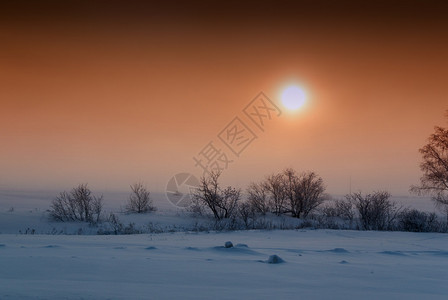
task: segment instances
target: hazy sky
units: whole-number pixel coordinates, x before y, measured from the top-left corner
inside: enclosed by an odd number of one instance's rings
[[[409,186],[418,182],[420,174],[418,148],[422,146],[435,125],[447,125],[443,115],[448,106],[448,9],[430,1],[290,1],[255,1],[242,4],[237,1],[208,1],[158,5],[121,1],[19,1],[0,10],[0,189],[28,189],[67,188],[86,182],[95,190],[122,190],[137,181],[143,181],[151,190],[162,191],[170,177],[179,172],[202,173],[193,160],[210,141],[233,161],[223,175],[224,183],[244,187],[250,182],[287,167],[292,167],[299,171],[313,170],[323,177],[330,194],[348,194],[351,179],[352,190],[372,191],[385,188],[396,195],[407,195]],[[237,157],[223,144],[218,135],[237,116],[257,137]],[[266,123],[263,132],[242,111],[261,90],[281,109],[282,114]],[[279,102],[280,92],[289,84],[298,84],[307,91],[307,106],[295,113],[288,112]]]

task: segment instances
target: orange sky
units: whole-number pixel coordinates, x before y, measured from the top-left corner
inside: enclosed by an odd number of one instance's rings
[[[417,183],[420,175],[418,148],[424,144],[434,125],[447,125],[443,113],[447,109],[448,47],[447,10],[428,1],[364,2],[335,1],[277,2],[263,1],[241,4],[237,2],[154,5],[135,2],[131,5],[123,1],[57,2],[45,1],[38,5],[24,1],[14,6],[2,7],[0,15],[0,189],[24,189],[69,188],[84,181],[98,191],[127,189],[134,181],[142,181],[155,191],[162,191],[170,177],[180,171],[201,175],[192,158],[210,141],[218,141],[217,134],[261,91],[278,104],[284,113],[268,125],[264,133],[253,129],[258,136],[223,174],[223,181],[243,188],[250,182],[287,167],[303,170],[313,170],[323,177],[329,193],[342,194],[349,192],[350,177],[353,190],[371,191],[385,188],[396,195],[406,195],[411,184]],[[293,114],[286,112],[279,102],[280,91],[289,83],[301,84],[308,92],[307,108]]]

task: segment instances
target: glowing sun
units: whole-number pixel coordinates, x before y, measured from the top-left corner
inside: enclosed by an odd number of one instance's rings
[[[286,88],[285,89],[281,95],[281,101],[284,107],[285,107],[289,110],[296,110],[303,106],[305,104],[306,96],[304,90],[296,86],[290,86]]]

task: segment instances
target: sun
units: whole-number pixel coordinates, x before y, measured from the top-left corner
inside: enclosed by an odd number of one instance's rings
[[[284,107],[285,107],[289,110],[293,111],[298,109],[304,105],[306,100],[306,95],[304,91],[304,90],[299,87],[295,86],[290,86],[286,88],[285,89],[281,95],[281,101]]]

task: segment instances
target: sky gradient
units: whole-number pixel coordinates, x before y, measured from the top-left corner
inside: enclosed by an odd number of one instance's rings
[[[282,110],[281,116],[272,120],[263,132],[252,127],[257,137],[223,173],[223,182],[244,188],[251,182],[290,166],[299,171],[313,170],[323,178],[330,194],[346,194],[351,190],[368,192],[385,189],[396,195],[408,195],[409,185],[418,183],[420,157],[418,151],[436,125],[446,126],[448,62],[448,31],[447,8],[430,1],[320,1],[288,2],[260,1],[241,4],[235,1],[153,4],[119,1],[43,1],[37,4],[30,1],[20,1],[0,8],[0,21],[0,189],[66,189],[85,181],[95,190],[123,190],[136,181],[143,181],[153,191],[163,191],[168,180],[176,173],[185,172],[202,175],[192,158],[211,141],[219,141],[218,135],[237,115],[253,127],[242,111],[261,90]],[[287,84],[297,84],[305,89],[308,95],[306,107],[292,114],[281,106],[279,96]]]

